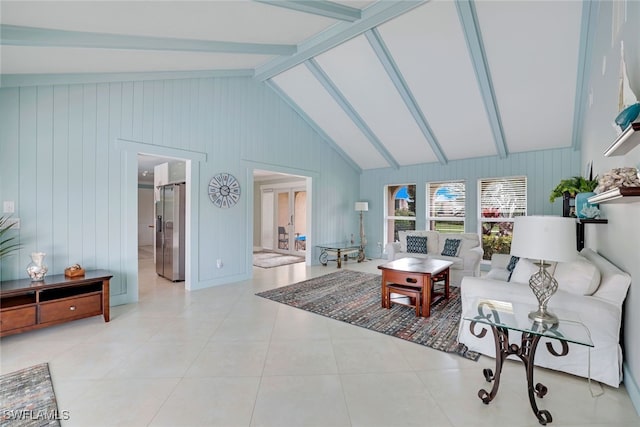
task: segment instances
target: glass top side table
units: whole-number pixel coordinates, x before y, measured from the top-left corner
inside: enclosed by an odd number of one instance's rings
[[[542,337],[551,338],[559,341],[561,348],[559,352],[554,348],[552,341],[546,343],[547,350],[553,355],[558,357],[565,356],[569,350],[569,343],[591,347],[594,346],[588,330],[582,323],[565,315],[554,325],[535,322],[528,318],[528,313],[536,307],[532,305],[485,299],[479,299],[472,305],[476,311],[463,313],[463,319],[470,322],[470,330],[473,335],[482,339],[487,333],[487,329],[492,329],[495,345],[495,373],[489,368],[483,370],[486,381],[494,383],[492,389],[488,392],[484,389],[478,390],[478,396],[485,404],[489,404],[496,396],[498,391],[502,366],[507,357],[511,355],[517,356],[523,363],[526,371],[529,401],[532,409],[540,424],[545,425],[552,422],[552,417],[548,410],[540,410],[537,406],[535,397],[543,398],[547,393],[547,388],[541,383],[534,384],[534,359],[539,341]],[[509,330],[522,332],[520,346],[509,342]]]

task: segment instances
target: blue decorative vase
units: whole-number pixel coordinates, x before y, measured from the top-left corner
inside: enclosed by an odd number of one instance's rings
[[[620,128],[623,132],[640,114],[640,103],[636,103],[629,106],[620,112],[618,116],[615,118],[615,122]]]
[[[598,204],[593,204],[588,202],[589,198],[596,194],[593,192],[586,192],[584,193],[580,193],[576,194],[575,199],[575,210],[577,218],[588,219],[592,219],[596,216],[588,216],[585,212],[585,208],[598,208]]]

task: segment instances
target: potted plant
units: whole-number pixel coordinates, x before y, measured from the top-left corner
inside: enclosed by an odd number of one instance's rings
[[[566,211],[568,207],[568,198],[575,198],[578,194],[585,193],[593,193],[598,184],[598,180],[596,176],[594,179],[587,179],[581,176],[575,176],[573,177],[561,180],[559,184],[553,189],[550,195],[550,202],[553,203],[557,197],[561,197],[565,200],[564,213],[563,211],[564,216],[571,216]],[[576,206],[576,212],[579,216],[584,206],[584,202],[581,206]],[[585,203],[587,197],[584,197]]]
[[[15,224],[14,222],[10,221],[8,217],[0,216],[0,259],[1,259],[15,251],[17,251],[20,247],[20,245],[11,241],[15,239],[15,236],[11,237],[6,237],[5,235]]]

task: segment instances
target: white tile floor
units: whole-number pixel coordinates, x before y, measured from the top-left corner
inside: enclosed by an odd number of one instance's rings
[[[519,363],[510,361],[504,369],[499,394],[491,404],[485,406],[476,395],[479,388],[487,387],[481,368],[493,367],[493,359],[482,357],[478,363],[256,297],[254,293],[335,271],[335,264],[326,267],[298,264],[270,269],[254,269],[254,280],[188,293],[181,286],[156,277],[150,260],[142,259],[140,273],[140,303],[112,308],[112,322],[104,323],[101,316],[0,339],[0,371],[4,373],[45,361],[49,363],[60,410],[69,411],[70,419],[63,426],[340,426],[484,426],[489,425],[538,426],[527,399],[524,371]],[[542,369],[536,371],[536,379],[549,387],[549,394],[538,403],[553,414],[553,426],[621,426],[640,425],[638,417],[624,388],[604,387],[604,395],[592,399],[586,380]],[[346,268],[377,272],[375,260],[360,264],[349,262]]]

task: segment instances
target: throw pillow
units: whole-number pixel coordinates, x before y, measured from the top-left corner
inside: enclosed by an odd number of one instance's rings
[[[427,237],[419,236],[408,235],[406,238],[407,248],[407,253],[418,253],[427,254]]]
[[[511,276],[510,282],[524,284],[528,284],[531,276],[539,270],[539,267],[534,264],[534,263],[527,259],[521,258],[516,264]]]
[[[509,263],[506,268],[506,269],[509,273],[507,280],[508,281],[510,281],[514,270],[520,258],[515,256],[511,256]]]
[[[531,261],[530,259],[520,258],[515,267],[510,281],[516,283],[528,284],[531,276],[539,271],[539,267],[536,263],[540,260]],[[555,262],[547,262],[548,265],[546,269],[549,274],[554,275],[557,263]]]
[[[457,256],[458,251],[461,241],[460,239],[446,239],[445,242],[443,250],[441,254],[441,255],[446,256],[454,257]]]
[[[598,288],[601,278],[600,270],[585,258],[581,257],[575,261],[558,263],[555,272],[554,277],[558,283],[558,288],[567,292],[577,295],[592,295]]]
[[[509,277],[509,272],[503,269],[500,269],[496,268],[491,270],[486,274],[485,278],[490,279],[502,281],[508,281]]]

